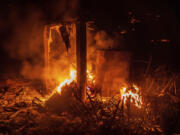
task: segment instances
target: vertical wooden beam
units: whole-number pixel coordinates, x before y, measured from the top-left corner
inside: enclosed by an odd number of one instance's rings
[[[82,21],[80,21],[76,23],[76,49],[77,65],[77,85],[80,91],[81,97],[83,101],[86,99],[86,76],[87,62],[86,57],[87,53],[86,40],[86,23]]]

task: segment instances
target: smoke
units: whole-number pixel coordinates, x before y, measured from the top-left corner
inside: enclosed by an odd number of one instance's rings
[[[8,28],[5,30],[8,31],[8,38],[9,39],[4,42],[3,46],[5,50],[11,59],[15,61],[20,61],[21,64],[17,66],[19,66],[19,71],[16,71],[17,73],[25,78],[30,79],[43,79],[45,75],[44,62],[44,54],[43,37],[43,33],[44,27],[47,23],[47,22],[51,24],[54,20],[58,19],[61,21],[69,21],[75,18],[76,18],[77,13],[79,5],[79,1],[77,0],[53,0],[49,2],[46,1],[42,3],[22,3],[22,5],[15,4],[9,5],[9,9],[6,16],[7,20],[2,23],[5,25],[5,23]],[[12,67],[13,69],[13,64]]]
[[[20,9],[15,7],[10,10],[8,18],[9,26],[11,27],[11,31],[9,36],[9,40],[4,44],[4,47],[11,58],[21,61],[21,65],[20,67],[19,74],[25,78],[33,80],[34,79],[43,79],[43,81],[47,74],[47,71],[45,69],[44,56],[43,33],[44,27],[47,21],[51,24],[51,20],[46,20],[46,12],[50,13],[50,18],[59,18],[63,21],[71,21],[75,19],[78,11],[79,5],[79,1],[73,0],[65,0],[57,1],[53,0],[49,8],[44,14],[44,10],[38,8],[33,6],[26,6],[26,8]],[[122,36],[117,32],[110,35],[105,31],[97,31],[97,32],[87,30],[87,49],[88,69],[96,75],[102,83],[102,87],[105,87],[104,83],[109,84],[105,86],[109,88],[113,86],[114,89],[118,83],[124,81],[122,78],[127,78],[128,74],[128,66],[126,58],[120,55],[126,56],[125,54],[121,54],[121,52],[116,53],[110,53],[109,50],[114,49],[124,48],[125,44],[123,43]],[[70,36],[71,48],[67,54],[66,49],[64,43],[60,34],[56,31],[52,30],[52,41],[50,49],[52,53],[50,55],[50,69],[48,73],[51,80],[55,80],[61,82],[69,76],[70,70],[76,68],[75,43],[75,33],[74,26],[67,26]],[[108,51],[101,53],[100,49],[104,49]],[[110,79],[109,74],[111,77]]]
[[[106,32],[105,30],[101,30],[96,32],[88,31],[87,35],[88,51],[87,50],[88,66],[93,70],[91,71],[95,74],[96,80],[96,85],[100,88],[102,89],[102,95],[104,96],[108,96],[112,94],[112,95],[119,92],[118,90],[122,87],[128,85],[130,66],[130,59],[131,55],[130,52],[126,51],[121,51],[127,49],[126,47],[127,47],[123,40],[122,36],[121,34],[116,32],[111,35]]]
[[[77,16],[79,9],[79,0],[51,0],[51,2],[47,2],[46,5],[47,8],[49,9],[48,12],[49,13],[51,14],[50,18],[59,18],[63,21],[72,21],[76,19],[77,17]]]
[[[56,81],[60,83],[61,82],[70,77],[69,76],[70,70],[75,70],[76,68],[76,43],[75,27],[74,23],[73,25],[68,25],[66,26],[69,34],[70,47],[67,52],[66,46],[59,31],[59,26],[55,26],[57,27],[54,29],[52,27],[51,32],[51,42],[49,45],[50,49],[49,47],[50,54],[49,52],[49,59],[50,60],[46,59],[46,62],[49,62],[49,69],[47,69],[46,74],[46,78],[47,78],[52,81],[49,83],[53,83],[52,84],[56,82]],[[55,82],[53,82],[54,79]]]
[[[43,66],[42,57],[44,56],[42,55],[43,49],[42,47],[43,39],[42,35],[44,23],[42,19],[43,16],[42,11],[37,8],[30,6],[24,9],[20,8],[16,6],[12,6],[9,8],[8,21],[8,26],[10,30],[9,33],[8,38],[9,38],[4,44],[4,48],[8,54],[11,59],[15,61],[20,61],[21,65],[19,65],[19,71],[15,71],[19,74],[29,79],[37,79],[41,78],[42,74],[41,70]],[[13,64],[12,67],[13,69]]]
[[[125,47],[124,44],[122,36],[120,33],[116,32],[111,35],[109,34],[105,31],[101,30],[102,31],[98,31],[95,36],[96,43],[98,48],[105,49],[118,49],[122,48],[121,49]]]
[[[97,50],[100,49],[106,49],[104,50],[113,49],[124,49],[126,48],[126,44],[124,42],[123,38],[121,34],[117,32],[115,32],[112,34],[108,34],[105,30],[93,31],[90,29],[88,29],[87,32],[87,54],[88,64],[89,68],[93,70],[96,63],[97,57]],[[88,27],[90,26],[88,22]]]

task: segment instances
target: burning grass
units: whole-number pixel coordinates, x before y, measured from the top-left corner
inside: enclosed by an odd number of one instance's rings
[[[52,134],[54,135],[59,134],[111,134],[124,134],[139,135],[155,134],[159,135],[164,133],[169,134],[177,132],[180,113],[179,106],[179,99],[176,94],[172,94],[175,89],[174,84],[176,77],[171,76],[170,80],[166,78],[162,80],[149,74],[148,76],[145,76],[146,81],[137,89],[137,87],[122,89],[123,94],[107,98],[99,96],[98,94],[87,93],[87,101],[83,102],[80,97],[76,85],[73,81],[68,85],[63,86],[61,89],[61,94],[57,93],[50,97],[44,97],[32,87],[30,83],[26,83],[17,81],[9,81],[8,87],[1,88],[0,95],[0,105],[1,103],[0,112],[0,134],[25,134],[34,135],[43,134],[47,135]],[[95,91],[96,87],[90,89]],[[164,81],[168,81],[168,85]],[[157,79],[162,82],[158,82]],[[133,98],[132,92],[134,94]]]

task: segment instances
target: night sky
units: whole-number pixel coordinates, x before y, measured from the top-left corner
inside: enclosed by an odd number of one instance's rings
[[[122,35],[125,43],[134,53],[134,59],[141,59],[148,60],[149,56],[152,56],[154,66],[165,64],[169,66],[172,70],[179,71],[180,65],[179,59],[180,53],[180,43],[179,34],[180,28],[179,24],[180,18],[178,3],[174,0],[154,0],[148,1],[140,0],[136,1],[128,0],[81,0],[77,5],[77,12],[75,13],[70,8],[67,3],[76,2],[75,0],[15,0],[2,0],[0,6],[0,60],[1,64],[0,71],[1,78],[6,74],[14,75],[13,73],[18,71],[18,70],[21,65],[21,59],[17,59],[13,57],[11,57],[6,47],[9,43],[13,42],[16,31],[19,23],[20,30],[17,32],[24,32],[27,36],[29,33],[32,26],[33,28],[33,23],[41,22],[42,29],[43,31],[43,25],[57,22],[63,20],[63,18],[66,13],[73,18],[74,17],[81,16],[88,20],[94,20],[96,25],[97,30],[106,30],[110,35],[117,31],[121,32],[124,31],[128,32],[124,35]],[[32,14],[36,16],[36,11],[39,16],[37,20],[29,22],[28,21]],[[21,29],[27,27],[27,30]],[[71,12],[67,12],[70,10]]]

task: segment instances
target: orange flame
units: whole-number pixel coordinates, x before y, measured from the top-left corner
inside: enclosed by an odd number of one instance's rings
[[[90,82],[95,83],[95,78],[93,73],[88,70],[87,71],[87,81]]]
[[[66,79],[61,83],[59,85],[56,89],[59,94],[61,94],[62,88],[63,86],[68,85],[73,82],[76,78],[76,71],[75,70],[71,70],[70,73],[70,78],[68,79]]]
[[[143,103],[142,104],[142,99],[140,95],[139,94],[139,88],[135,85],[133,85],[134,91],[130,90],[128,90],[128,92],[126,87],[122,87],[124,88],[120,89],[121,99],[124,100],[125,105],[126,104],[129,97],[131,97],[130,100],[130,102],[135,104],[136,107],[141,108],[141,106]]]
[[[59,94],[61,94],[62,88],[63,86],[71,84],[72,82],[76,80],[76,70],[71,70],[70,73],[69,77],[70,75],[69,79],[66,79],[58,85],[56,89]],[[94,76],[88,69],[87,71],[87,80],[90,81],[94,83],[95,82],[94,77]]]

